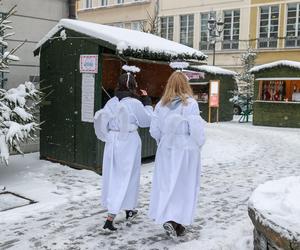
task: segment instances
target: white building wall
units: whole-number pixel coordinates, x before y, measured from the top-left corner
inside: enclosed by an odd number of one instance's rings
[[[13,64],[10,68],[10,72],[7,76],[8,80],[4,87],[9,88],[13,87],[29,79],[30,76],[35,76],[39,75],[39,58],[33,56],[33,51],[38,41],[62,18],[68,17],[68,0],[2,0],[1,8],[1,12],[6,12],[17,3],[17,13],[9,19],[13,22],[12,25],[14,28],[15,36],[10,37],[8,50],[15,47],[23,41],[27,40],[26,44],[15,53],[21,58],[21,61]]]
[[[55,26],[60,19],[68,17],[68,0],[2,0],[0,7],[0,11],[5,13],[9,11],[11,7],[17,4],[17,13],[8,19],[14,22],[11,24],[14,28],[15,35],[9,38],[9,50],[19,45],[22,41],[27,40],[27,41],[15,54],[20,57],[21,61],[13,64],[10,67],[10,73],[5,75],[8,80],[4,86],[6,89],[18,86],[19,84],[29,80],[31,76],[39,76],[39,57],[34,57],[33,52],[37,43],[51,28]],[[39,150],[39,139],[36,142],[24,145],[22,147],[23,152],[34,152]]]

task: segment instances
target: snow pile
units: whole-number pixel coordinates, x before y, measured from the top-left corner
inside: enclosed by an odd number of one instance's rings
[[[195,69],[199,71],[215,75],[226,75],[233,76],[237,75],[237,73],[233,71],[228,70],[220,67],[207,65],[202,65],[198,66],[192,66],[189,68]]]
[[[63,41],[67,39],[66,31],[64,30],[63,29],[60,33],[60,36]]]
[[[276,61],[271,63],[265,64],[258,66],[253,67],[250,71],[250,73],[255,73],[259,72],[263,70],[269,69],[277,67],[281,67],[284,66],[297,69],[300,69],[300,62],[291,61],[287,60],[279,60],[281,61]]]
[[[81,21],[66,19],[62,19],[45,37],[40,40],[35,49],[41,48],[40,47],[55,35],[59,31],[64,28],[72,30],[107,42],[117,49],[120,54],[121,54],[127,51],[144,53],[161,54],[174,58],[179,57],[191,58],[200,60],[204,60],[208,57],[201,52],[192,48],[148,33],[116,27]]]
[[[297,238],[295,239],[300,240],[300,193],[300,176],[296,177],[289,177],[278,180],[266,182],[266,183],[259,186],[253,193],[249,201],[249,207],[258,211],[264,218],[259,218],[262,223],[268,226],[287,238],[290,239]]]

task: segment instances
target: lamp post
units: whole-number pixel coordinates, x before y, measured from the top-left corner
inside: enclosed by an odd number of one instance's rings
[[[210,40],[213,45],[213,65],[215,65],[215,57],[216,45],[216,41],[219,36],[220,38],[223,31],[224,26],[224,22],[223,22],[220,17],[217,21],[211,14],[208,20],[208,28],[209,36]]]

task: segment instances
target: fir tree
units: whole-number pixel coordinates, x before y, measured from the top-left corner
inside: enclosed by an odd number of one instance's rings
[[[35,134],[36,130],[39,129],[39,125],[35,116],[40,99],[40,93],[36,88],[34,84],[30,82],[25,82],[24,84],[20,84],[17,88],[12,88],[8,90],[1,88],[0,91],[0,156],[1,160],[8,164],[10,152],[15,151],[21,153],[20,144],[35,139],[36,135]],[[24,43],[11,50],[7,50],[8,46],[7,38],[13,35],[11,23],[12,22],[7,19],[16,12],[16,5],[8,12],[0,17],[0,72],[5,73],[9,73],[9,64],[12,62],[19,61],[19,58],[14,54]]]
[[[257,55],[252,48],[248,48],[248,49],[243,55],[242,53],[241,59],[243,67],[243,71],[239,74],[238,78],[239,84],[239,95],[246,99],[249,99],[251,103],[252,102],[254,93],[254,76],[250,73],[250,69],[254,67],[255,66],[255,62]]]
[[[246,120],[248,123],[248,115],[251,113],[253,100],[254,90],[254,76],[250,73],[250,69],[255,65],[255,61],[257,54],[250,48],[248,48],[248,49],[241,57],[243,68],[242,72],[235,77],[238,85],[237,90],[233,91],[233,97],[229,100],[232,102],[243,112],[242,114],[246,116]]]

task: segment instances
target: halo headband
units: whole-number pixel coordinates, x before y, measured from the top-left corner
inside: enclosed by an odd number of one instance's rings
[[[170,67],[176,70],[181,71],[184,69],[189,67],[189,63],[187,62],[183,62],[185,61],[181,62],[177,61],[178,62],[171,62],[169,65]]]
[[[135,66],[124,65],[123,64],[122,69],[128,73],[139,73],[141,71],[140,68],[139,68]]]

